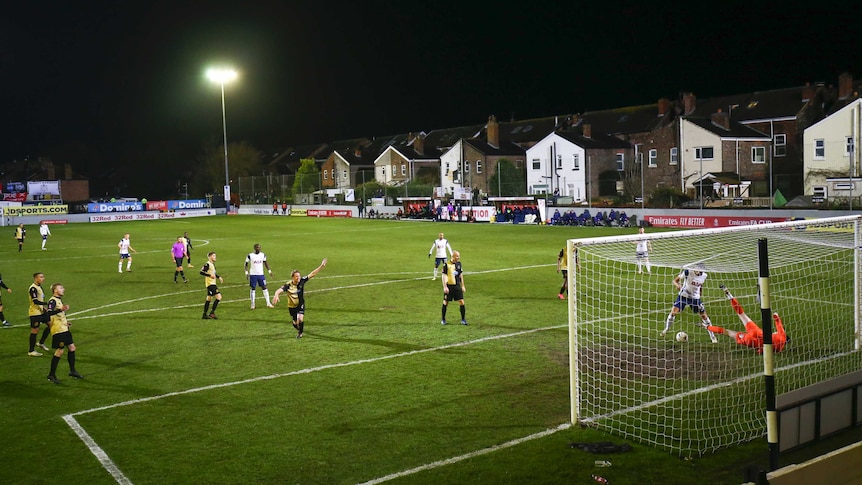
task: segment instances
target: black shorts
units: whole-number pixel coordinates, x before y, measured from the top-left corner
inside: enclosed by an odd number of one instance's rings
[[[52,337],[52,348],[57,349],[61,349],[68,346],[74,344],[72,336],[71,331],[56,333]]]
[[[567,279],[567,275],[568,273],[567,269],[561,269],[562,278],[565,280]]]
[[[31,328],[39,328],[40,324],[45,324],[47,325],[50,321],[50,315],[46,314],[36,315],[30,316],[30,324]]]
[[[183,263],[184,257],[176,257],[174,258],[176,265],[176,267],[182,267],[183,265]]]
[[[220,294],[220,292],[217,287],[217,285],[211,285],[207,287],[207,296],[210,297]]]
[[[289,312],[293,321],[297,320],[299,314],[303,314],[304,316],[304,305],[300,305],[300,306],[289,308]]]
[[[447,285],[448,290],[448,294],[444,293],[444,300],[448,301],[463,300],[463,292],[461,286],[457,285]]]

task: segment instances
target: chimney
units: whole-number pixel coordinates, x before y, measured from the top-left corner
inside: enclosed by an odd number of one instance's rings
[[[696,106],[696,96],[692,93],[687,93],[683,96],[684,114],[686,115],[690,114],[695,110]]]
[[[419,154],[424,156],[424,141],[425,137],[421,134],[418,134],[414,140],[413,145],[413,150]]]
[[[354,156],[358,158],[360,158],[362,154],[362,148],[357,146],[354,150]]]
[[[851,74],[845,72],[839,75],[838,84],[838,95],[839,99],[845,99],[850,96],[852,92],[853,84],[853,78]]]
[[[582,128],[583,132],[583,137],[586,138],[591,138],[591,124],[583,124]]]
[[[72,178],[72,169],[71,164],[67,163],[66,163],[64,167],[64,176],[65,174],[64,180],[71,180]]]
[[[500,147],[499,132],[499,125],[494,115],[489,116],[486,128],[487,139],[487,143],[495,147]]]
[[[55,173],[55,167],[53,163],[48,163],[46,167],[46,172],[47,172],[46,176],[48,180],[53,180],[56,178]]]
[[[670,104],[670,100],[666,98],[660,98],[658,101],[658,116],[663,116],[668,113],[669,108]]]
[[[813,86],[812,86],[810,82],[806,82],[806,83],[802,91],[802,102],[806,102],[814,99],[815,94],[815,90]]]
[[[730,121],[728,113],[723,112],[720,107],[717,112],[711,115],[711,119],[712,123],[718,126],[722,127],[726,130],[729,130],[730,126]]]

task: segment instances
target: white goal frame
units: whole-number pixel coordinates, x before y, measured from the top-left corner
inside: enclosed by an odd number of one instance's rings
[[[853,215],[841,217],[711,229],[658,232],[607,237],[572,239],[567,240],[566,249],[568,253],[568,308],[571,423],[594,427],[638,441],[651,444],[682,456],[699,456],[714,450],[734,445],[765,435],[767,423],[764,416],[768,410],[762,406],[764,395],[758,395],[762,414],[750,419],[753,429],[732,438],[736,442],[713,441],[708,444],[699,443],[695,440],[671,446],[640,436],[637,431],[623,430],[607,423],[628,413],[629,427],[632,420],[639,420],[644,408],[651,406],[666,406],[669,401],[679,400],[683,402],[692,394],[702,391],[709,392],[734,383],[717,382],[712,386],[677,394],[657,395],[636,408],[631,407],[618,409],[598,415],[582,413],[582,399],[597,399],[596,395],[583,395],[580,366],[591,357],[586,354],[599,352],[595,347],[591,351],[589,346],[599,347],[595,341],[589,341],[588,333],[582,334],[582,327],[587,329],[591,325],[614,325],[606,314],[589,316],[589,312],[579,308],[579,290],[588,291],[587,286],[593,281],[581,275],[592,271],[579,271],[579,265],[601,264],[600,258],[613,259],[613,268],[635,267],[635,242],[646,239],[656,246],[683,238],[693,241],[700,240],[707,236],[732,237],[738,236],[753,241],[750,246],[746,243],[737,250],[751,253],[750,259],[756,260],[758,249],[756,242],[759,238],[790,238],[794,231],[809,230],[809,234],[824,234],[828,231],[841,232],[841,246],[853,252],[852,259],[853,275],[848,275],[848,285],[853,284],[852,297],[845,304],[853,306],[853,343],[841,356],[861,362],[857,368],[862,366],[862,321],[862,232],[862,216]],[[657,336],[661,328],[655,327],[655,337],[651,335],[646,343],[640,341],[620,342],[620,346],[627,345],[635,346],[652,345],[676,346],[676,351],[683,352],[688,350],[685,343],[678,343],[673,340],[676,328],[665,337]],[[680,261],[674,261],[674,255],[657,256],[656,252],[650,254],[651,264],[667,273],[684,269]],[[757,351],[750,349],[740,350],[734,342],[726,338],[707,350],[711,351],[748,352],[754,357]],[[780,381],[782,370],[796,369],[810,363],[798,362],[782,367],[781,353],[775,359],[776,379]],[[746,313],[760,325],[760,309],[750,302],[746,306]],[[620,242],[631,250],[610,254],[612,249],[595,257],[604,248],[620,247]],[[763,373],[754,376],[748,375],[745,379],[762,381]],[[655,426],[654,422],[637,423],[647,429]],[[813,243],[800,237],[800,247]],[[707,281],[717,288],[721,279]],[[615,332],[623,340],[627,339],[626,332]],[[717,416],[727,409],[713,409]],[[618,382],[609,382],[608,387],[620,386]],[[793,346],[799,347],[805,343],[793,341]],[[819,360],[811,364],[824,365]],[[731,275],[734,271],[730,270],[723,274]],[[664,422],[662,426],[675,426]],[[665,279],[664,284],[670,285],[670,281]],[[666,302],[668,307],[672,304],[672,300]],[[793,331],[788,329],[788,335],[793,335]],[[655,324],[663,323],[664,317]],[[707,252],[711,249],[707,247],[702,249]],[[716,302],[713,306],[724,305]],[[607,295],[611,298],[620,295]],[[774,310],[781,313],[780,307]],[[686,316],[690,322],[693,317]],[[588,258],[578,257],[585,254]],[[720,323],[728,324],[726,320]]]

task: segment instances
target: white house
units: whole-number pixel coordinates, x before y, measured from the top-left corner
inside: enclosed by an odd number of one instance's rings
[[[529,194],[552,194],[557,190],[559,196],[572,197],[574,201],[579,202],[589,199],[588,190],[592,190],[592,196],[600,195],[595,189],[602,174],[615,171],[622,172],[626,158],[631,156],[632,145],[611,135],[600,134],[593,136],[590,125],[582,125],[582,132],[570,131],[557,131],[549,134],[527,150],[526,159],[527,189]]]
[[[587,200],[586,183],[587,158],[586,149],[575,142],[555,132],[548,135],[527,150],[526,156],[527,164],[527,186],[528,194],[551,194],[558,190],[557,195],[571,197],[576,201]]]
[[[464,165],[464,143],[463,139],[459,139],[453,146],[443,152],[440,157],[440,175],[441,185],[445,193],[450,194],[455,194],[456,188],[460,189],[464,187],[464,179],[465,169],[468,170]],[[471,162],[467,161],[468,166]]]
[[[856,99],[837,111],[807,128],[803,134],[804,190],[806,195],[812,195],[821,200],[830,197],[846,197],[852,192],[853,198],[862,195],[862,173],[860,173],[860,154],[858,148],[858,143],[862,134],[862,99]]]

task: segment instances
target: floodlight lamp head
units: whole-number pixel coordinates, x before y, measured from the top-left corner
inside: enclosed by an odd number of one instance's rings
[[[228,83],[236,79],[238,74],[234,69],[226,68],[212,68],[207,70],[206,74],[208,79],[214,82],[222,84]]]

